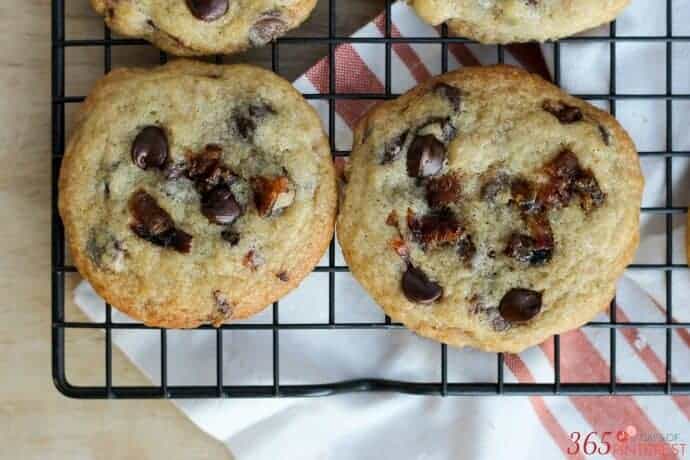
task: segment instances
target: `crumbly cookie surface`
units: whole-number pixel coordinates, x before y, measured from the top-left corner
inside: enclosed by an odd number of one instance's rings
[[[188,327],[249,317],[293,289],[316,265],[332,237],[337,201],[334,169],[326,137],[317,114],[289,83],[265,70],[250,66],[217,66],[190,61],[176,61],[155,69],[118,69],[99,81],[83,106],[63,159],[59,188],[59,210],[66,228],[67,240],[78,270],[107,301],[131,316],[151,325],[166,327]]]
[[[643,181],[635,146],[612,116],[568,95],[538,77],[508,66],[467,68],[432,79],[395,100],[381,104],[358,124],[343,204],[338,218],[337,235],[353,274],[389,315],[422,335],[454,345],[467,345],[486,350],[517,352],[557,334],[582,325],[607,306],[614,294],[615,282],[632,258],[639,241],[638,223]]]
[[[163,50],[181,56],[235,53],[251,47],[262,46],[301,24],[316,6],[317,0],[91,0],[94,9],[104,17],[109,27],[124,36],[144,38]]]
[[[422,18],[433,25],[438,25],[447,21],[450,30],[456,35],[470,38],[486,44],[544,41],[569,36],[611,21],[631,0],[411,0],[411,4]]]

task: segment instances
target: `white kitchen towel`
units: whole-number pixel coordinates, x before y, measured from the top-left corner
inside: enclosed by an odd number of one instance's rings
[[[602,458],[690,458],[684,447],[690,440],[690,397],[426,397],[379,393],[344,395],[314,399],[173,400],[196,425],[227,445],[238,459],[479,459],[584,458],[595,446]],[[372,377],[428,382],[440,380],[441,346],[404,330],[379,331],[357,330],[316,331],[280,331],[280,384],[302,384]],[[616,102],[616,113],[642,151],[690,151],[690,101],[673,101],[673,145],[666,146],[666,104],[663,100],[627,99]],[[272,331],[232,331],[224,331],[224,384],[272,384]],[[215,331],[168,331],[168,385],[215,385]],[[623,329],[616,331],[618,382],[662,382],[665,377],[665,332],[660,329]],[[667,46],[664,41],[630,42],[617,44],[617,91],[622,94],[666,93],[665,63]],[[608,382],[610,355],[608,329],[585,328],[561,336],[561,378],[563,382]],[[607,94],[610,82],[608,42],[562,42],[560,84],[575,94]],[[662,270],[629,271],[619,283],[617,321],[665,321],[666,279]],[[336,51],[336,87],[339,92],[383,92],[385,81],[385,46],[361,43],[340,45]],[[391,55],[393,92],[402,92],[441,70],[441,47],[435,44],[396,44]],[[280,303],[280,323],[326,322],[328,318],[328,274],[314,273]],[[160,384],[160,334],[143,331],[113,330],[113,341],[154,384]],[[340,322],[381,321],[384,315],[348,273],[335,273],[336,320]],[[553,340],[517,355],[506,355],[504,369],[506,382],[553,382]],[[666,35],[665,1],[635,0],[618,21],[618,35]],[[491,382],[497,379],[496,355],[448,348],[448,376],[450,382]],[[644,213],[642,225],[643,240],[635,262],[666,264],[665,214]],[[354,122],[375,102],[351,100],[336,103],[335,140],[337,149],[349,149]],[[643,206],[652,207],[666,205],[665,157],[647,156],[642,159],[647,182]],[[421,22],[405,3],[397,3],[392,7],[393,36],[438,36],[437,30]],[[476,45],[450,45],[449,67],[497,62],[496,47]],[[690,321],[690,272],[681,269],[672,271],[673,315],[679,321]],[[673,44],[673,93],[690,94],[690,42]],[[690,382],[690,330],[673,331],[673,378],[678,381]],[[690,163],[687,158],[673,157],[671,205],[683,207],[690,201]],[[322,60],[294,83],[304,93],[328,92],[328,59]],[[85,281],[75,289],[75,300],[92,321],[104,321],[103,302]],[[686,214],[680,213],[672,217],[674,264],[685,264],[684,237]],[[690,0],[673,0],[674,34],[690,36]],[[506,63],[522,64],[549,77],[548,72],[538,67],[528,47],[515,47],[505,52]],[[382,37],[385,30],[385,19],[381,15],[354,35]],[[312,101],[328,127],[328,102]],[[247,323],[272,322],[270,308]],[[541,47],[552,72],[553,45]],[[114,322],[134,321],[113,310]],[[608,101],[604,96],[595,103],[608,109]],[[587,34],[609,34],[607,26]],[[345,264],[338,250],[335,264]],[[596,320],[607,321],[604,313]]]

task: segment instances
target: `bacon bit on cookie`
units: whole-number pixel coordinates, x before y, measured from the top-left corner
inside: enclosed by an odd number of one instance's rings
[[[265,262],[264,258],[253,249],[246,253],[243,259],[243,265],[248,268],[252,271],[257,271],[258,267],[262,266]]]
[[[407,222],[409,228],[415,241],[419,242],[424,248],[447,244],[454,244],[458,241],[464,230],[456,218],[451,211],[447,209],[443,209],[435,213],[422,216],[418,218],[411,209],[408,209]]]
[[[409,255],[409,249],[405,241],[400,237],[395,237],[388,241],[390,246],[401,258],[406,259]]]
[[[251,184],[254,191],[254,200],[258,211],[261,216],[268,216],[290,205],[294,199],[294,191],[290,191],[290,183],[288,177],[282,176],[271,178],[258,176],[251,179]]]
[[[431,178],[426,185],[426,198],[429,205],[433,208],[439,208],[455,202],[459,197],[461,189],[458,177],[454,174],[447,174],[445,175]]]

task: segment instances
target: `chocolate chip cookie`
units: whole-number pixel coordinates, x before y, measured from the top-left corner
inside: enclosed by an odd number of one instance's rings
[[[84,103],[64,156],[59,185],[59,207],[76,267],[103,298],[129,315],[155,327],[188,327],[250,317],[297,286],[318,262],[332,237],[337,201],[335,174],[327,140],[317,114],[289,83],[269,72],[252,66],[218,66],[190,61],[177,61],[153,70],[117,69],[100,81]]]
[[[544,41],[569,36],[611,21],[631,0],[413,0],[410,2],[422,19],[434,25],[447,23],[451,32],[456,35],[470,38],[486,44]]]
[[[468,68],[434,78],[395,100],[380,104],[358,124],[345,193],[337,228],[338,237],[354,276],[391,317],[420,334],[452,345],[477,347],[484,350],[518,352],[555,334],[580,326],[607,307],[614,294],[615,282],[632,258],[639,241],[638,226],[643,180],[634,144],[618,123],[607,113],[569,95],[538,77],[509,66]]]
[[[163,50],[181,56],[220,54],[231,54],[252,47],[262,46],[301,24],[316,6],[317,0],[91,0],[92,5],[99,14],[103,15],[108,26],[124,36],[144,38]]]

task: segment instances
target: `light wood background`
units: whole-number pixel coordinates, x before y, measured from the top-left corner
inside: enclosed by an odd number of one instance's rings
[[[0,327],[0,458],[23,459],[168,459],[229,458],[229,454],[220,444],[206,436],[166,401],[90,401],[66,399],[52,385],[50,366],[50,173],[51,136],[50,115],[50,0],[0,1],[0,36],[4,38],[0,51]],[[68,356],[79,356],[66,364],[71,382],[82,384],[103,384],[103,336],[93,330],[67,335]],[[68,95],[84,95],[103,70],[103,57],[101,48],[69,49],[66,54]],[[90,11],[87,0],[65,0],[68,18],[66,30],[68,38],[99,38],[103,36],[103,22]],[[377,14],[384,6],[384,0],[338,0],[337,27],[339,34],[348,34]],[[326,45],[303,47],[281,47],[281,73],[287,78],[295,78],[328,51]],[[157,63],[157,51],[143,47],[114,47],[113,66]],[[291,35],[327,34],[328,0],[320,0],[320,5],[306,25]],[[115,349],[113,365],[122,382],[128,384],[145,383],[144,379]],[[267,64],[271,55],[267,50],[260,50],[227,61],[241,60]],[[68,319],[84,319],[73,306],[68,306]],[[74,285],[79,279],[75,274],[67,284]],[[74,107],[67,110],[69,120]]]

